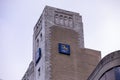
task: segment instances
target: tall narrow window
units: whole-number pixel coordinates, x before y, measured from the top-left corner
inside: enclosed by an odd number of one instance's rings
[[[38,70],[38,78],[40,75],[40,67]]]
[[[65,27],[66,26],[68,26],[68,19],[66,15],[64,18]]]
[[[69,17],[69,27],[73,27],[73,22],[72,17]]]
[[[39,39],[37,39],[36,47],[38,48],[39,46]]]
[[[60,25],[64,25],[64,22],[63,15],[60,15]]]
[[[59,17],[57,13],[55,16],[55,23],[58,24],[59,24]]]
[[[40,36],[41,42],[42,40],[42,34],[41,32]]]
[[[38,30],[38,26],[36,26],[36,30]]]

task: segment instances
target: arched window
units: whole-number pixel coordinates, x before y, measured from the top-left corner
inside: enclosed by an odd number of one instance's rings
[[[59,18],[58,14],[55,14],[55,23],[58,24],[59,24]]]
[[[60,17],[60,25],[64,25],[64,22],[63,15],[58,16]]]
[[[64,20],[65,26],[68,26],[68,17],[66,16],[65,15]]]
[[[73,21],[72,17],[69,17],[69,27],[73,27]]]

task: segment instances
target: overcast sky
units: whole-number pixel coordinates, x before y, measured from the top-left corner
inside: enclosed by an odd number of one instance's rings
[[[82,14],[84,29],[84,33],[85,47],[101,51],[103,57],[109,53],[120,49],[120,0],[0,0],[0,79],[7,80],[21,80],[24,74],[27,69],[29,64],[32,59],[32,42],[33,28],[39,18],[44,7],[47,5],[63,9],[80,13],[81,16]]]

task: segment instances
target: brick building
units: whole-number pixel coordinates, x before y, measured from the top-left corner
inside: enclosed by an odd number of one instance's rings
[[[28,79],[27,77],[21,80],[24,80],[67,80],[86,80],[98,63],[100,61],[101,57],[100,51],[92,50],[93,49],[88,49],[84,47],[84,43],[83,26],[82,18],[80,14],[75,12],[68,11],[60,9],[47,6],[46,6],[42,14],[39,19],[34,28],[33,41],[33,66],[34,72],[33,70],[34,78],[35,79]]]

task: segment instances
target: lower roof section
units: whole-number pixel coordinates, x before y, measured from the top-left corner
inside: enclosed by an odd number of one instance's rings
[[[113,52],[104,57],[99,63],[95,69],[92,73],[87,80],[99,80],[106,72],[115,67],[116,67],[120,66],[120,50]]]

